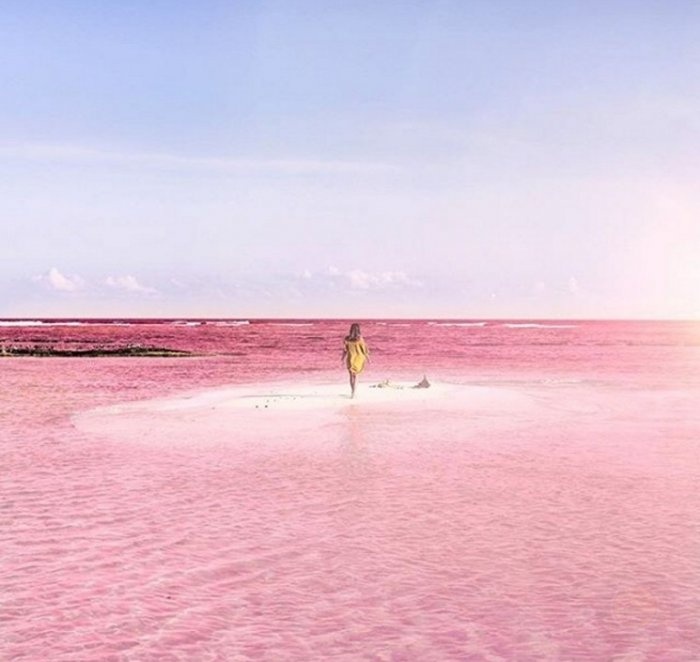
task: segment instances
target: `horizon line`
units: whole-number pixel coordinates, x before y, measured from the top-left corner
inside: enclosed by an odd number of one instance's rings
[[[171,316],[165,317],[125,316],[105,317],[77,316],[55,317],[40,316],[0,317],[0,321],[108,321],[147,321],[151,320],[172,321],[186,320],[191,321],[254,321],[258,322],[271,321],[368,321],[455,321],[478,322],[521,321],[556,321],[591,322],[700,322],[700,317],[695,318],[677,317],[517,317],[390,317],[365,317],[359,316],[349,317],[299,316],[261,317],[240,315],[231,317],[209,316]]]

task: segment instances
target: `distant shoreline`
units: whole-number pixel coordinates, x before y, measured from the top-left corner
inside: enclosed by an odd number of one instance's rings
[[[192,352],[160,347],[139,347],[135,346],[110,348],[74,349],[61,349],[37,346],[31,347],[9,347],[3,346],[0,350],[0,358],[7,357],[38,357],[42,358],[61,357],[83,357],[87,358],[102,357],[190,357],[196,355]]]

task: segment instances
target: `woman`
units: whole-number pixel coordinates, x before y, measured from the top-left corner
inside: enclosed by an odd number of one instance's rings
[[[356,377],[363,369],[365,364],[369,359],[369,351],[362,337],[359,324],[353,323],[350,328],[349,334],[345,338],[342,359],[348,370],[351,389],[351,398],[354,398],[356,385]]]

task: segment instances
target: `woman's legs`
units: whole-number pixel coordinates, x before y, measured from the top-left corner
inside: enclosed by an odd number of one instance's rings
[[[351,389],[351,398],[354,398],[356,382],[356,375],[353,371],[349,371],[349,378]]]

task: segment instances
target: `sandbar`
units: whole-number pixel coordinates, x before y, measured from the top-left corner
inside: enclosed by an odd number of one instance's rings
[[[197,441],[226,438],[279,438],[332,423],[353,410],[376,416],[406,413],[429,416],[443,412],[463,412],[473,417],[498,415],[532,408],[532,399],[514,389],[433,381],[430,388],[412,388],[415,382],[391,382],[391,386],[380,388],[365,384],[360,386],[355,397],[351,399],[348,386],[339,382],[307,384],[286,381],[215,387],[157,398],[109,405],[75,414],[72,419],[75,426],[84,431],[104,436],[143,441],[160,439]]]

